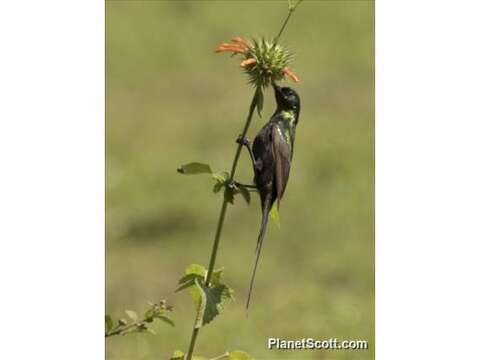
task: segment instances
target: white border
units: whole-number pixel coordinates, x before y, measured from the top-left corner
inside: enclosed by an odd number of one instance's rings
[[[10,1],[2,2],[0,13],[0,127],[0,278],[0,339],[0,359],[102,359],[104,355],[103,320],[104,312],[104,3],[100,1]]]
[[[472,1],[378,1],[376,16],[376,271],[376,351],[378,359],[459,359],[477,356],[479,314],[480,200],[480,87],[479,4]]]
[[[104,11],[102,2],[28,1],[2,3],[0,14],[1,57],[0,62],[0,242],[1,336],[0,357],[7,359],[103,359],[104,265]],[[376,347],[378,359],[457,359],[476,354],[480,298],[478,289],[480,176],[479,171],[480,75],[478,4],[472,1],[378,1],[376,20],[377,57],[376,198],[377,227],[376,250]]]

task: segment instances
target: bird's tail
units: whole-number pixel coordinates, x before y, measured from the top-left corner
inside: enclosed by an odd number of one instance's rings
[[[256,258],[254,267],[250,283],[249,290],[246,307],[248,311],[251,298],[255,277],[260,255],[265,234],[267,226],[269,215],[270,210],[272,206],[271,196],[267,195],[263,203],[262,214],[262,220],[259,234],[256,249]]]

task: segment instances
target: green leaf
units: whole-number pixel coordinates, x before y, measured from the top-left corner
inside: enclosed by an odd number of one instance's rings
[[[173,327],[175,326],[174,322],[169,318],[167,316],[161,315],[157,315],[159,316],[154,317],[161,320],[167,323]]]
[[[252,357],[247,353],[243,351],[236,350],[229,353],[229,357],[227,358],[230,360],[254,360],[254,358]]]
[[[249,354],[243,351],[236,350],[229,353],[229,360],[255,360]]]
[[[125,312],[128,316],[131,319],[136,322],[138,320],[138,316],[136,312],[131,310],[125,310]]]
[[[206,276],[207,270],[201,265],[195,264],[191,264],[186,268],[185,273],[186,275],[181,278],[178,282],[180,286],[174,291],[177,292],[186,289],[194,285],[194,281],[195,279],[199,279],[204,280]]]
[[[201,174],[207,173],[211,174],[213,172],[212,171],[209,165],[203,163],[193,162],[180,166],[177,170],[178,172],[182,174],[188,175]]]
[[[198,275],[204,277],[206,276],[207,271],[205,267],[201,265],[197,264],[191,264],[186,268],[185,273],[186,275],[190,275],[193,274]]]
[[[213,190],[214,193],[218,193],[225,185],[227,180],[228,180],[230,175],[229,174],[227,171],[223,171],[221,172],[214,173],[213,172],[212,177],[216,182],[214,185]]]
[[[217,182],[214,184],[213,191],[215,193],[217,193],[221,190],[224,185],[225,184],[221,182]]]
[[[207,360],[209,359],[203,356],[194,356],[193,355],[192,360]]]
[[[170,360],[183,360],[185,355],[181,350],[175,350]]]
[[[195,276],[191,276],[187,281],[178,287],[175,291],[175,293],[176,293],[189,288],[194,284]]]
[[[219,314],[226,302],[227,302],[233,299],[233,290],[224,284],[220,284],[213,286],[207,288],[207,287],[199,283],[197,279],[195,281],[195,286],[192,291],[194,300],[197,304],[197,317],[195,323],[195,328],[199,328],[211,322]]]
[[[223,274],[224,269],[222,266],[222,268],[214,270],[211,277],[210,282],[211,285],[215,286],[220,284],[220,280]]]
[[[229,179],[229,172],[225,171],[220,172],[214,173],[212,175],[212,178],[218,182],[223,183],[228,179]]]
[[[271,210],[269,214],[271,219],[275,224],[278,227],[280,227],[280,216],[278,211],[278,207],[274,205]]]
[[[231,187],[227,187],[229,186],[225,187],[224,196],[225,200],[229,203],[233,205],[234,203],[234,189]]]
[[[108,333],[113,327],[113,321],[110,315],[105,315],[105,332]]]
[[[256,104],[257,110],[259,117],[262,117],[261,113],[263,109],[264,99],[263,91],[262,90],[260,86],[258,86],[256,90]]]
[[[251,198],[250,194],[247,188],[241,185],[238,185],[238,189],[239,193],[240,193],[247,203],[248,204],[250,204]]]
[[[148,326],[147,331],[154,335],[156,335],[156,333],[150,326],[149,328]]]
[[[153,318],[159,313],[159,309],[157,305],[153,304],[152,304],[151,308],[146,311],[144,315],[145,318],[147,322],[149,322],[153,321]]]
[[[223,268],[214,270],[211,276],[210,283],[210,287],[205,285],[207,271],[203,266],[196,264],[192,264],[186,268],[186,274],[179,282],[180,286],[177,291],[189,288],[193,301],[197,308],[197,314],[194,327],[199,328],[212,321],[220,312],[226,302],[233,299],[233,290],[220,282],[223,272]],[[169,321],[167,317],[164,321]]]
[[[204,291],[202,286],[199,283],[197,279],[195,279],[194,282],[194,286],[191,291],[193,300],[197,305],[197,314],[194,326],[195,328],[199,328],[203,326],[204,322],[203,321],[203,317],[205,312],[207,300],[206,295]]]

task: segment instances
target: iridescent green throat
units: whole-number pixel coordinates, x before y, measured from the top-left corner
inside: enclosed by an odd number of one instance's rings
[[[283,137],[285,138],[288,144],[293,147],[294,138],[295,136],[296,118],[295,114],[293,110],[282,110],[279,114],[278,121],[279,127]]]

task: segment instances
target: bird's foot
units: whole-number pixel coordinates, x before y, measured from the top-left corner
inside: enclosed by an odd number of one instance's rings
[[[248,138],[244,137],[241,135],[239,135],[239,136],[236,140],[237,143],[241,145],[248,146],[250,145],[250,140]]]
[[[234,183],[237,187],[241,187],[239,186],[249,189],[257,189],[258,191],[258,187],[255,185],[245,184],[235,181],[234,180]]]

